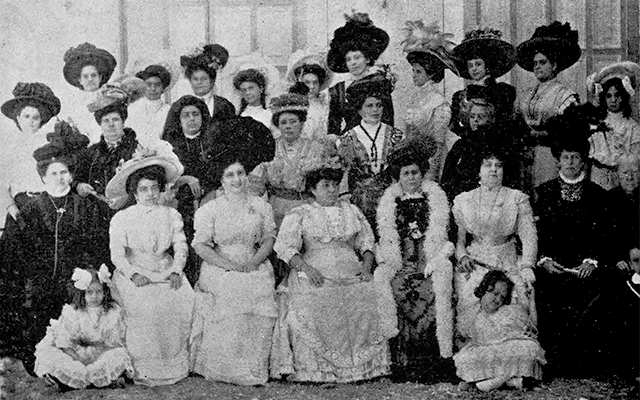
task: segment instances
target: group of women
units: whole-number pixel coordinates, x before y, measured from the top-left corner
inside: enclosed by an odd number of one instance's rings
[[[216,94],[215,79],[230,57],[222,45],[207,45],[180,59],[193,91],[168,106],[160,100],[173,79],[161,64],[109,82],[116,64],[111,54],[86,42],[65,53],[65,79],[82,90],[82,105],[68,123],[60,120],[46,136],[37,130],[61,111],[61,100],[43,83],[20,83],[1,111],[18,126],[12,137],[17,152],[2,189],[8,210],[0,251],[3,261],[3,305],[0,341],[4,355],[21,358],[28,370],[40,374],[33,350],[68,300],[67,287],[75,267],[108,265],[114,273],[109,285],[113,299],[124,309],[124,342],[132,363],[134,382],[151,386],[174,383],[193,373],[215,380],[242,385],[263,385],[269,378],[313,382],[353,382],[392,374],[397,380],[442,381],[457,376],[485,391],[507,384],[522,388],[526,379],[540,380],[545,363],[556,377],[616,372],[637,377],[640,238],[637,233],[640,133],[630,114],[630,101],[638,82],[640,67],[632,63],[614,64],[589,78],[599,106],[580,105],[576,93],[559,82],[556,75],[580,59],[577,32],[557,22],[537,29],[531,38],[515,48],[490,29],[471,31],[456,48],[448,35],[420,22],[408,22],[404,47],[417,89],[400,125],[394,120],[392,94],[395,79],[387,68],[374,65],[390,38],[364,14],[353,14],[335,33],[327,55],[297,53],[287,74],[294,86],[285,94],[268,93],[269,75],[257,65],[241,70],[232,81],[243,99],[237,113],[232,103]],[[522,100],[518,113],[514,87],[494,81],[517,64],[536,75],[538,83]],[[447,69],[472,81],[449,102],[437,91]],[[624,306],[626,316],[613,319],[607,310]],[[333,72],[348,74],[327,90]],[[452,132],[461,137],[448,152],[446,142]],[[90,130],[82,127],[87,115],[93,119]],[[65,373],[57,382],[76,382]]]

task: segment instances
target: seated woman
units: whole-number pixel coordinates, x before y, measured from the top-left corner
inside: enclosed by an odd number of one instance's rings
[[[284,94],[272,100],[270,105],[273,115],[273,124],[281,131],[282,135],[276,139],[276,151],[273,160],[259,165],[251,173],[251,179],[254,186],[259,189],[265,187],[269,197],[269,201],[274,211],[276,226],[280,225],[286,213],[290,210],[306,202],[309,196],[305,191],[305,185],[304,176],[310,171],[318,168],[324,163],[325,149],[321,143],[301,136],[306,119],[308,107],[308,102],[305,97],[295,94]]]
[[[199,279],[196,287],[198,291],[192,336],[191,354],[192,370],[208,379],[242,385],[264,385],[268,378],[268,362],[273,328],[277,314],[274,296],[274,271],[267,258],[272,251],[275,238],[275,227],[271,206],[260,197],[250,195],[247,191],[248,179],[242,163],[237,158],[245,154],[227,154],[216,162],[219,173],[216,178],[221,181],[223,193],[197,210],[195,221],[194,249],[203,260]]]
[[[116,268],[113,279],[118,301],[126,313],[126,347],[132,359],[135,370],[134,383],[150,386],[172,384],[186,377],[189,372],[189,360],[188,343],[191,330],[194,293],[183,272],[187,256],[187,246],[180,214],[174,208],[158,205],[160,194],[166,184],[174,182],[182,172],[182,166],[171,159],[159,156],[135,157],[125,164],[109,184],[109,192],[117,196],[127,193],[135,198],[136,204],[117,213],[112,219],[109,233],[110,239],[111,259]]]
[[[397,335],[395,306],[389,293],[388,282],[372,282],[371,270],[374,260],[374,237],[371,228],[358,208],[347,202],[338,200],[338,187],[343,175],[342,169],[322,168],[308,173],[305,187],[313,194],[313,202],[293,209],[283,220],[274,248],[280,258],[293,268],[286,285],[281,285],[279,316],[274,335],[271,358],[271,377],[278,378],[289,375],[288,380],[314,382],[350,382],[369,379],[389,374],[390,363],[387,339]]]
[[[592,340],[594,334],[599,328],[601,316],[590,305],[607,288],[611,271],[610,264],[614,264],[611,249],[616,249],[611,221],[610,203],[605,190],[589,180],[586,175],[589,144],[586,138],[590,128],[585,116],[576,112],[574,107],[569,107],[562,116],[551,122],[548,129],[553,134],[565,134],[552,148],[559,165],[559,177],[540,186],[535,190],[534,213],[538,217],[539,249],[540,257],[537,270],[536,296],[538,300],[540,340],[548,355],[551,375],[579,377],[592,376],[602,364],[596,361],[605,343]]]
[[[444,193],[435,182],[422,179],[429,168],[429,159],[436,149],[435,143],[430,139],[428,142],[414,142],[395,151],[389,157],[390,170],[395,182],[384,192],[377,210],[379,245],[377,253],[378,267],[375,274],[390,281],[398,312],[399,336],[390,340],[393,373],[395,379],[400,380],[439,382],[453,377],[451,360],[444,360],[452,356],[453,332],[453,316],[452,299],[453,267],[448,259],[453,253],[454,246],[447,240],[447,228],[449,220],[449,206]],[[423,147],[416,143],[424,143]]]
[[[463,318],[479,300],[473,293],[476,287],[488,271],[497,269],[506,273],[515,285],[514,301],[524,307],[535,326],[536,318],[536,311],[533,287],[535,277],[532,269],[535,264],[537,252],[537,233],[528,196],[517,190],[503,186],[504,165],[505,155],[501,150],[488,148],[484,151],[479,165],[480,187],[457,196],[454,200],[452,211],[458,230],[457,234],[456,257],[458,261],[455,276],[455,288],[457,295],[457,311],[458,319]],[[468,337],[468,332],[464,332],[458,322],[457,332],[463,340]],[[469,234],[472,238],[471,244],[467,243]],[[522,244],[519,252],[517,239]]]
[[[391,82],[377,73],[366,78],[361,79],[351,85],[347,90],[347,98],[349,106],[356,111],[359,118],[358,123],[341,137],[338,143],[338,153],[346,168],[347,187],[341,187],[341,195],[351,194],[351,200],[364,214],[371,226],[375,228],[376,224],[376,210],[378,201],[384,190],[390,183],[390,177],[386,174],[380,174],[387,166],[387,156],[396,144],[402,140],[404,133],[382,121],[386,102],[391,96]]]
[[[472,383],[479,389],[485,392],[496,389],[505,384],[515,388],[530,388],[533,380],[540,380],[542,376],[541,368],[546,362],[543,351],[532,332],[534,328],[526,312],[519,304],[511,304],[511,300],[514,284],[503,271],[493,270],[486,274],[475,289],[474,294],[479,300],[472,314],[468,316],[465,329],[470,332],[471,341],[460,350],[454,357],[458,376],[464,380],[463,388]]]
[[[100,223],[99,211],[95,204],[75,194],[71,189],[72,173],[77,153],[86,147],[88,139],[63,121],[55,125],[55,130],[47,135],[51,143],[37,149],[34,153],[37,171],[43,183],[44,191],[23,205],[17,222],[7,227],[0,242],[0,257],[2,261],[2,305],[0,332],[0,353],[22,359],[28,372],[33,373],[34,347],[45,335],[49,320],[59,316],[64,304],[69,300],[67,286],[75,267],[84,263],[97,265],[109,260],[108,249],[103,241],[108,227]]]
[[[640,65],[628,61],[610,65],[588,78],[587,82],[595,98],[603,120],[605,129],[599,129],[589,137],[590,147],[589,156],[592,162],[590,174],[590,180],[607,190],[611,190],[619,185],[617,170],[617,162],[621,157],[630,154],[640,158],[640,125],[632,117],[631,99],[637,90],[640,77]]]

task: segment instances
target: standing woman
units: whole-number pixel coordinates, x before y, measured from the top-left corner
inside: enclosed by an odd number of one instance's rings
[[[530,39],[520,44],[517,48],[517,59],[518,65],[527,71],[533,72],[538,82],[523,98],[520,104],[520,110],[528,126],[531,130],[529,134],[525,139],[525,143],[528,147],[524,188],[530,189],[557,177],[556,163],[551,152],[551,143],[554,139],[549,134],[546,129],[546,125],[550,118],[563,112],[570,105],[579,103],[578,95],[558,80],[557,74],[575,64],[580,58],[581,52],[578,42],[578,32],[571,29],[569,23],[562,24],[556,20],[552,25],[538,27]]]
[[[492,91],[496,105],[495,118],[497,123],[513,119],[514,109],[514,102],[516,98],[516,90],[512,85],[502,82],[497,83],[496,79],[507,73],[515,66],[517,56],[515,47],[502,39],[502,31],[486,28],[466,32],[464,40],[453,49],[453,54],[458,62],[458,70],[461,76],[467,80],[469,84],[485,86]],[[467,90],[463,89],[454,93],[452,100],[452,116],[450,125],[452,132],[461,135],[468,126]]]
[[[436,183],[422,179],[429,168],[429,158],[436,150],[436,144],[429,138],[424,142],[414,142],[393,152],[390,157],[390,168],[395,182],[385,190],[377,210],[379,245],[377,253],[378,267],[374,274],[385,276],[385,280],[389,280],[397,304],[399,332],[398,336],[390,340],[392,370],[397,380],[440,382],[452,378],[453,374],[451,359],[447,365],[446,359],[452,357],[453,341],[453,316],[452,297],[453,268],[449,258],[453,253],[453,245],[446,239],[449,219],[449,207],[445,193]]]
[[[79,93],[75,91],[65,104],[66,112],[81,133],[89,137],[90,145],[99,142],[101,137],[101,130],[94,123],[93,113],[87,110],[88,105],[96,101],[100,88],[109,81],[116,67],[116,58],[106,50],[98,48],[92,44],[86,42],[66,51],[64,57],[63,75],[69,84],[81,90]]]
[[[191,350],[192,370],[208,379],[242,385],[265,385],[268,378],[268,361],[271,348],[271,340],[276,314],[274,271],[267,257],[272,252],[275,239],[275,226],[271,206],[261,197],[250,195],[247,190],[248,180],[243,164],[238,158],[242,154],[226,154],[217,159],[216,177],[222,184],[223,194],[198,209],[195,219],[195,236],[192,244],[203,261],[200,276],[196,286],[198,291]]]
[[[287,79],[291,84],[298,85],[302,85],[308,89],[307,94],[309,105],[307,116],[302,133],[302,137],[314,140],[327,141],[335,142],[335,137],[331,138],[327,138],[329,105],[327,88],[330,82],[332,76],[332,72],[326,65],[326,55],[322,53],[304,54],[304,51],[300,50],[292,54],[289,68],[287,74]]]
[[[39,133],[39,129],[60,112],[60,101],[46,84],[38,83],[21,83],[17,84],[13,91],[13,98],[5,102],[1,107],[2,114],[13,120],[17,128],[5,133],[7,137],[5,142],[4,163],[0,188],[1,204],[10,215],[12,220],[16,219],[22,206],[32,197],[31,193],[37,193],[43,190],[41,178],[36,169],[36,162],[32,156],[33,150],[47,144],[46,134]],[[5,221],[2,217],[3,226]]]
[[[375,228],[376,224],[376,210],[379,199],[385,189],[390,183],[390,175],[383,173],[387,165],[387,157],[391,150],[403,137],[402,132],[382,120],[386,105],[391,96],[392,86],[390,81],[380,74],[374,74],[354,82],[347,90],[347,100],[350,108],[356,111],[358,122],[356,126],[346,132],[338,144],[338,152],[346,168],[346,181],[347,187],[341,186],[341,196],[351,194],[351,201],[362,210],[370,225]]]
[[[435,24],[428,27],[421,21],[407,21],[406,26],[407,36],[404,42],[404,50],[407,54],[407,61],[411,64],[413,72],[413,82],[418,89],[408,103],[410,105],[405,114],[404,121],[406,125],[405,133],[408,139],[430,137],[437,143],[436,151],[430,161],[431,166],[425,178],[438,182],[445,161],[446,145],[446,139],[451,113],[451,109],[445,98],[434,85],[443,80],[445,69],[449,69],[457,75],[458,73],[450,52],[453,45],[449,40],[452,34],[442,34]]]
[[[113,284],[126,315],[126,347],[132,359],[135,372],[134,381],[140,385],[152,386],[172,384],[186,377],[189,372],[189,355],[188,348],[194,303],[194,293],[183,271],[187,256],[187,246],[180,214],[173,208],[159,204],[160,194],[166,185],[175,182],[183,170],[182,165],[174,159],[153,155],[138,154],[125,163],[109,183],[107,193],[115,198],[127,195],[134,197],[136,204],[117,213],[111,221],[109,236],[111,259],[116,268],[113,278]]]
[[[357,110],[347,106],[347,90],[352,84],[373,74],[384,77],[385,73],[372,66],[389,44],[389,36],[385,31],[374,26],[368,15],[363,13],[356,13],[351,16],[345,16],[347,20],[346,24],[335,31],[327,57],[327,65],[334,73],[348,73],[346,80],[338,83],[329,89],[330,102],[329,107],[328,134],[338,136],[357,125],[360,119]],[[384,99],[382,121],[390,125],[394,124],[392,99],[390,95]]]
[[[591,135],[589,156],[592,161],[590,176],[591,181],[598,184],[608,191],[620,185],[616,168],[619,160],[622,156],[629,155],[640,157],[640,125],[631,116],[631,99],[635,94],[640,78],[640,66],[632,62],[626,61],[607,66],[598,73],[591,76],[587,79],[587,84],[595,99],[604,119],[605,129],[600,129]]]

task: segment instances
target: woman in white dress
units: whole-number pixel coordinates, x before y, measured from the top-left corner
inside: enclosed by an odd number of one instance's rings
[[[108,185],[107,192],[114,196],[122,196],[126,192],[135,197],[136,204],[119,212],[112,218],[109,233],[110,239],[111,259],[116,268],[114,275],[114,288],[117,292],[116,298],[126,312],[126,347],[132,359],[135,370],[134,383],[151,386],[172,384],[186,377],[189,372],[189,360],[188,343],[191,331],[194,294],[183,271],[187,256],[187,247],[181,215],[174,208],[158,205],[160,194],[167,182],[174,182],[182,172],[182,166],[174,160],[158,156],[136,157],[125,164]],[[173,257],[167,252],[173,249]]]
[[[161,65],[149,65],[144,70],[137,73],[136,76],[144,81],[146,85],[145,96],[134,104],[129,107],[128,114],[128,126],[136,132],[137,139],[139,143],[146,147],[155,143],[161,138],[168,113],[170,105],[165,102],[161,95],[170,87],[172,76],[168,69]]]
[[[592,161],[590,176],[591,181],[598,184],[608,191],[620,185],[619,184],[617,169],[618,162],[621,157],[631,155],[640,158],[640,125],[631,117],[632,111],[630,102],[639,84],[640,72],[640,65],[628,61],[610,65],[604,68],[598,73],[591,76],[587,79],[587,83],[594,96],[601,111],[604,124],[603,129],[599,129],[590,136],[590,149],[589,156]]]
[[[208,379],[242,385],[264,385],[268,378],[268,362],[271,346],[271,337],[277,313],[274,292],[275,285],[273,268],[267,258],[273,249],[275,228],[271,206],[262,198],[247,193],[247,175],[242,163],[233,155],[228,155],[218,162],[219,176],[224,193],[201,207],[195,214],[195,235],[192,245],[203,261],[199,279],[196,285],[198,291],[193,325],[191,354],[192,370]]]

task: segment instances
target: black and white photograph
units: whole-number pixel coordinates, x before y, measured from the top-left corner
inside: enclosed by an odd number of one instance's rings
[[[0,320],[0,399],[253,400],[640,399],[640,1],[629,0],[0,0]]]

